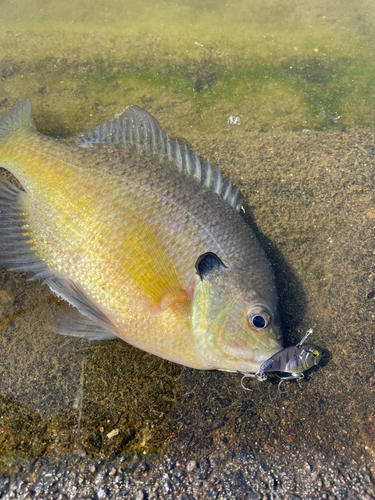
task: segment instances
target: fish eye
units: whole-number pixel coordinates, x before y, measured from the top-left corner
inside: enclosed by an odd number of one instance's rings
[[[257,306],[249,310],[247,314],[247,319],[249,326],[256,330],[261,331],[265,330],[269,325],[271,321],[271,316],[266,310],[259,306]]]
[[[314,350],[312,354],[314,358],[318,357],[319,355],[320,354],[318,350]]]

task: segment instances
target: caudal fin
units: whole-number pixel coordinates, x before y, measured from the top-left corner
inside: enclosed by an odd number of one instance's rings
[[[31,102],[29,97],[22,102],[13,108],[10,112],[0,119],[0,144],[8,139],[13,133],[21,128],[36,129],[32,118],[31,109]]]

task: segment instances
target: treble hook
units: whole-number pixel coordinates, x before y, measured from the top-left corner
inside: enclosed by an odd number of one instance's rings
[[[276,374],[277,377],[281,379],[278,385],[278,391],[283,394],[288,393],[288,391],[281,391],[280,388],[281,384],[286,381],[291,380],[302,379],[304,378],[304,374],[302,373],[297,373],[290,376],[284,377],[282,377]]]
[[[263,372],[259,371],[254,374],[247,373],[249,374],[244,374],[241,380],[241,385],[243,389],[248,391],[253,392],[253,390],[248,388],[244,386],[243,381],[246,378],[251,378],[255,379],[260,382],[267,380],[267,377]]]

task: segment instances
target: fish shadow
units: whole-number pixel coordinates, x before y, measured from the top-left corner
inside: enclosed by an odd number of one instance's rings
[[[278,308],[283,336],[283,342],[285,346],[296,344],[301,338],[301,333],[298,329],[302,322],[306,312],[306,296],[301,283],[293,271],[291,267],[286,261],[281,252],[271,240],[263,234],[254,221],[251,215],[251,208],[245,205],[245,214],[242,215],[244,219],[252,229],[254,233],[260,242],[271,264],[275,277],[277,293],[278,293]]]

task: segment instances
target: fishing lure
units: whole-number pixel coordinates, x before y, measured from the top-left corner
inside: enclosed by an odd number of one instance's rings
[[[281,379],[278,386],[280,393],[280,386],[284,381],[304,378],[304,372],[309,369],[318,364],[322,356],[322,352],[316,345],[303,343],[313,331],[312,327],[307,332],[301,341],[294,346],[288,347],[278,352],[263,363],[258,371],[254,374],[245,374],[241,380],[241,386],[246,390],[250,390],[243,385],[244,378],[254,378],[260,382],[267,380],[267,373],[275,373]],[[285,376],[279,376],[276,372],[282,372],[290,375]]]

